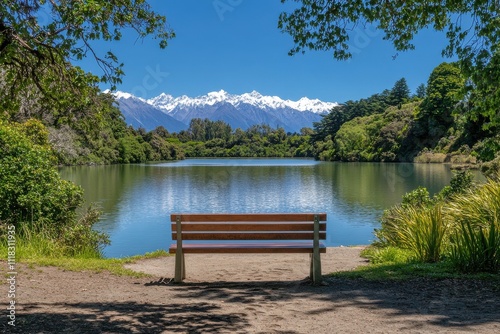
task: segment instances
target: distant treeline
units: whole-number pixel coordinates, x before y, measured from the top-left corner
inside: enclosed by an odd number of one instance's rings
[[[267,125],[255,125],[246,130],[238,128],[233,130],[230,125],[222,121],[214,121],[196,118],[191,120],[189,128],[178,133],[169,133],[162,125],[149,132],[141,128],[137,130],[129,128],[130,134],[126,142],[120,141],[120,151],[127,154],[121,156],[126,158],[123,162],[136,162],[180,159],[194,157],[313,157],[313,152],[310,137],[312,130],[307,128],[302,129],[301,133],[286,133],[282,127],[274,129]]]
[[[468,84],[458,67],[452,63],[444,63],[433,69],[426,86],[422,83],[412,95],[404,78],[397,81],[392,88],[356,101],[348,101],[333,109],[311,128],[304,128],[298,133],[286,133],[283,128],[272,128],[267,125],[255,125],[247,129],[233,129],[226,122],[203,119],[192,119],[188,129],[177,133],[170,133],[161,126],[149,132],[127,126],[112,95],[102,93],[95,87],[84,87],[76,100],[53,100],[34,97],[26,98],[20,95],[15,104],[10,100],[2,100],[4,113],[0,117],[7,122],[3,126],[25,122],[36,117],[48,131],[48,140],[59,165],[134,163],[150,161],[173,160],[195,157],[314,157],[321,160],[334,161],[367,161],[400,162],[407,161],[472,163],[478,161],[488,168],[499,166],[500,141],[498,131],[499,113],[486,113],[473,102]]]

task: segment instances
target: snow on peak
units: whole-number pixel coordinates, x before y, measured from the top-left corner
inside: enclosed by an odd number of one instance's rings
[[[136,99],[144,102],[148,102],[142,98],[138,97],[135,96],[129,93],[120,91],[113,92],[108,89],[103,92],[105,93],[113,95],[116,99]]]
[[[329,111],[339,104],[334,102],[324,102],[318,99],[311,99],[304,97],[296,101],[284,100],[277,96],[265,96],[254,90],[252,92],[239,95],[233,95],[221,89],[221,90],[207,93],[208,94],[192,98],[185,95],[178,97],[174,97],[168,94],[163,93],[158,96],[146,101],[147,103],[168,113],[178,107],[192,108],[193,107],[200,107],[208,105],[213,105],[224,102],[229,103],[236,107],[245,104],[265,109],[278,109],[291,108],[300,111],[307,111],[317,113],[321,113]],[[121,92],[117,92],[112,94],[117,98],[124,98],[122,99],[135,98],[132,94]]]
[[[195,98],[201,101],[206,101],[207,104],[212,105],[216,103],[226,101],[230,96],[227,92],[221,89],[220,91],[216,92],[210,92],[206,95]]]
[[[165,93],[161,93],[160,95],[154,98],[150,99],[147,100],[147,103],[151,105],[160,104],[167,104],[173,101],[174,99],[174,97],[170,95]]]

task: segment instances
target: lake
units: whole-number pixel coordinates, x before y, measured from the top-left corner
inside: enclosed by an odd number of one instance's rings
[[[122,165],[63,167],[60,171],[62,177],[84,187],[86,203],[96,202],[104,213],[95,228],[109,234],[112,243],[103,250],[106,257],[120,257],[142,254],[159,249],[167,249],[171,241],[169,219],[170,213],[205,212],[213,213],[300,212],[326,212],[328,216],[326,245],[330,246],[370,244],[374,239],[373,230],[379,227],[379,218],[384,210],[400,202],[402,194],[424,185],[433,194],[449,183],[452,173],[448,165],[437,164],[383,163],[348,163],[322,162],[306,159],[189,159],[176,162]]]

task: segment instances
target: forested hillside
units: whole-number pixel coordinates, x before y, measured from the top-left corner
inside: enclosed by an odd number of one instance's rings
[[[486,115],[480,112],[471,97],[478,92],[469,87],[464,75],[456,63],[442,63],[434,69],[430,75],[426,86],[420,86],[415,94],[411,95],[404,78],[398,81],[392,89],[357,101],[349,101],[339,107],[335,108],[319,122],[315,124],[312,140],[317,158],[322,160],[408,162],[452,162],[461,163],[490,162],[483,165],[486,170],[499,162],[500,139],[498,135],[498,124],[500,116],[496,114]]]

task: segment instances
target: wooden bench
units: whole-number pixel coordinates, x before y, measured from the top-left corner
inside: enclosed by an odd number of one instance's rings
[[[321,282],[321,268],[320,253],[326,253],[326,246],[319,241],[326,239],[326,213],[288,213],[278,214],[171,214],[172,239],[174,243],[169,247],[169,253],[175,254],[175,282],[181,282],[186,276],[184,254],[191,253],[311,253],[310,270],[310,277],[315,285]],[[183,242],[194,240],[199,241],[204,240],[210,242],[198,243]]]

